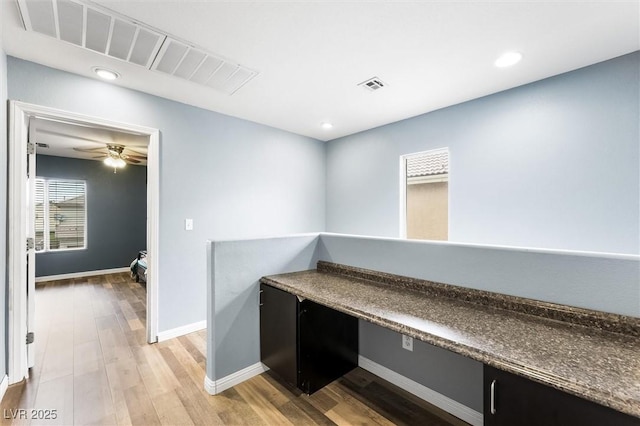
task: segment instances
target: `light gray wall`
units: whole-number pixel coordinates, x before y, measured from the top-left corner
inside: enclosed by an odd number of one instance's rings
[[[602,255],[543,250],[504,248],[323,233],[319,234],[243,241],[211,241],[209,253],[209,311],[207,376],[212,380],[218,380],[259,361],[259,314],[257,288],[260,276],[297,270],[314,269],[316,260],[323,260],[439,282],[640,317],[640,257],[631,255]],[[482,412],[482,364],[420,342],[412,352],[402,351],[400,334],[360,321],[360,355],[408,377],[477,411]]]
[[[312,139],[113,85],[9,57],[8,62],[8,82],[9,98],[103,118],[160,129],[160,175],[159,332],[202,321],[206,318],[206,239],[242,238],[323,230],[325,198],[325,155],[323,143]],[[184,231],[184,218],[194,219],[194,231]]]
[[[443,147],[450,147],[450,240],[473,243],[636,254],[640,253],[640,169],[639,146],[640,53],[636,52],[612,60],[406,120],[336,140],[327,142],[327,232],[399,237],[399,157],[404,154]]]
[[[507,248],[449,243],[332,234],[322,233],[319,250],[320,259],[370,269],[465,287],[619,314],[640,317],[640,257],[636,255],[615,255],[578,253],[544,250]]]
[[[636,52],[610,61],[327,143],[327,231],[386,236],[399,236],[399,155],[448,146],[451,158],[449,240],[474,243],[635,254],[640,253],[639,68],[640,54]],[[322,236],[320,244],[327,260],[409,276],[630,315],[640,316],[640,268],[637,260],[527,252],[420,243]],[[422,384],[480,411],[482,397],[477,378],[482,370],[466,371],[451,353],[441,355],[426,351],[403,354],[400,350],[401,335],[361,321],[361,355],[404,374]],[[469,389],[471,394],[454,394],[439,377],[426,377],[419,372],[427,365],[436,368],[445,365],[458,389]],[[389,340],[398,342],[395,347],[383,343]]]
[[[7,160],[7,58],[3,49],[2,36],[2,19],[0,19],[0,377],[4,377],[7,371],[6,358],[8,345],[6,340],[7,332],[6,328],[8,311],[7,306],[7,254],[6,250],[7,240],[7,171],[8,167]]]
[[[482,389],[483,371],[482,363],[444,349],[413,339],[413,352],[401,348],[402,336],[395,332],[360,319],[359,324],[359,354],[385,367],[428,387],[480,413],[483,413],[483,393]]]
[[[86,249],[82,250],[45,252],[36,254],[36,277],[128,267],[139,251],[146,249],[146,166],[128,166],[115,173],[99,161],[84,160],[43,155],[37,155],[36,164],[36,173],[38,177],[69,179],[86,181],[87,217],[87,240]]]
[[[316,249],[318,234],[308,234],[282,237],[233,241],[214,241],[208,243],[208,270],[209,280],[207,300],[209,304],[207,351],[207,376],[212,380],[220,379],[260,361],[259,307],[259,280],[262,276],[309,269],[314,269],[317,262]]]

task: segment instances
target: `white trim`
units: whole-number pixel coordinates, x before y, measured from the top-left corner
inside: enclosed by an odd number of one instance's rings
[[[7,317],[8,365],[7,373],[10,384],[19,382],[28,376],[27,357],[25,340],[27,325],[27,308],[26,291],[27,287],[26,260],[26,192],[28,116],[16,102],[9,102],[9,147],[8,228],[8,313]]]
[[[476,411],[452,399],[433,390],[381,365],[362,356],[358,356],[358,363],[359,367],[372,373],[414,395],[475,426],[483,426],[483,417],[482,413]]]
[[[27,299],[26,294],[26,256],[19,255],[26,252],[26,194],[24,190],[26,186],[26,165],[27,125],[31,117],[59,120],[74,124],[88,125],[113,130],[132,133],[149,137],[147,168],[148,183],[147,194],[147,262],[148,266],[147,285],[147,341],[151,343],[157,341],[158,314],[159,260],[159,171],[160,163],[159,130],[152,128],[109,120],[18,101],[9,101],[9,146],[8,229],[8,298],[7,339],[8,343],[7,362],[7,372],[10,384],[17,383],[28,375],[25,340],[26,332]]]
[[[530,247],[472,243],[449,241],[427,240],[406,240],[405,238],[404,242],[408,244],[441,245],[447,246],[464,247],[491,250],[498,250],[512,252],[561,255],[622,260],[632,260],[636,261],[640,260],[640,255],[607,252],[581,251],[573,250]],[[398,241],[402,239],[395,237],[383,237],[353,234],[346,234],[330,232],[319,232],[321,238],[324,236],[365,240],[386,241]]]
[[[100,270],[88,271],[71,273],[55,275],[36,277],[36,283],[43,282],[59,280],[76,278],[94,276],[111,274],[115,273],[128,272],[130,271],[130,267],[122,267],[120,268],[116,268]]]
[[[159,227],[160,223],[159,219],[160,211],[160,135],[159,130],[155,129],[149,134],[149,143],[147,153],[147,244],[146,252],[147,270],[146,284],[147,294],[147,320],[146,324],[147,336],[147,342],[152,343],[157,341],[159,311],[158,292],[160,279],[159,268],[159,245],[160,237]]]
[[[233,239],[222,239],[208,240],[206,241],[214,244],[219,243],[227,243],[231,242],[235,243],[238,242],[259,241],[276,239],[297,238],[312,237],[316,237],[322,234],[322,232],[311,232],[307,233],[283,234],[261,236],[249,237]],[[338,235],[344,235],[342,234],[335,234]]]
[[[407,239],[406,204],[407,200],[406,177],[406,156],[401,155],[399,159],[400,166],[399,167],[400,174],[399,181],[399,232],[398,237],[402,239]]]
[[[204,388],[208,394],[212,395],[216,395],[216,385],[215,381],[211,380],[207,375],[205,375],[204,382]]]
[[[216,395],[236,385],[263,373],[269,370],[269,368],[260,362],[252,365],[234,373],[215,381],[211,380],[208,376],[205,376],[204,385],[205,390],[211,395]]]
[[[160,332],[157,333],[157,338],[158,342],[166,341],[167,340],[184,335],[197,331],[199,331],[207,328],[207,320],[197,322],[193,323],[183,326]]]
[[[4,375],[1,382],[0,383],[0,401],[2,401],[7,390],[9,385],[9,380],[7,375]]]

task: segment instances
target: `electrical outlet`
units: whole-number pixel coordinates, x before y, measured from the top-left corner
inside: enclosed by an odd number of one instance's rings
[[[413,351],[413,338],[409,336],[403,335],[402,336],[402,348],[411,351]]]

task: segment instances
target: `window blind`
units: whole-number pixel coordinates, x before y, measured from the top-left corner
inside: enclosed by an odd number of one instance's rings
[[[36,179],[36,250],[42,247],[39,251],[50,251],[82,248],[86,248],[86,183],[82,181],[51,179]],[[42,237],[38,236],[40,229]]]
[[[45,195],[45,181],[42,179],[36,179],[35,182],[35,249],[37,253],[45,250],[45,218],[46,214]]]

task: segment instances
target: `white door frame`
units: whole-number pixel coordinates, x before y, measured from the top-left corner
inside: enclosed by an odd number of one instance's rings
[[[26,207],[27,142],[29,117],[63,120],[69,122],[149,136],[147,171],[147,322],[147,342],[152,343],[157,341],[158,323],[159,241],[159,130],[152,128],[112,121],[47,107],[16,101],[9,101],[9,150],[8,163],[9,167],[8,204],[8,320],[7,328],[8,354],[8,372],[9,384],[17,383],[28,376],[26,345],[26,325],[27,305],[26,282]]]

